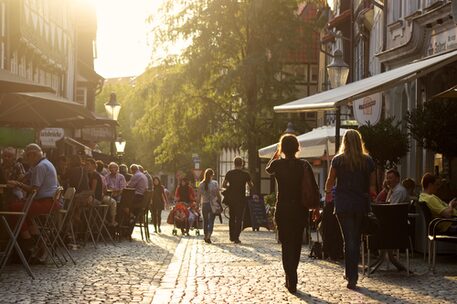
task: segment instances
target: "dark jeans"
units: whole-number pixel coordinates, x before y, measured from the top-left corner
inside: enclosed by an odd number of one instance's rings
[[[203,203],[202,206],[204,233],[205,237],[207,236],[211,236],[213,232],[214,222],[215,218],[215,214],[213,213],[211,208],[210,203]]]
[[[230,241],[234,241],[239,240],[239,238],[242,228],[242,223],[245,205],[237,204],[231,204],[229,210],[229,229]]]
[[[344,243],[345,272],[346,278],[349,282],[357,282],[358,278],[358,265],[360,258],[361,230],[363,214],[359,213],[345,213],[343,214],[337,214],[337,218],[342,232]]]

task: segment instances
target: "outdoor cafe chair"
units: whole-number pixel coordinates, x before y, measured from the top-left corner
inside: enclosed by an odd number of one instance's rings
[[[36,216],[32,219],[34,225],[38,226],[39,232],[39,236],[37,244],[41,242],[53,263],[58,267],[64,264],[63,260],[67,261],[63,253],[58,254],[60,249],[57,245],[56,241],[55,241],[58,236],[58,225],[56,217],[56,213],[57,215],[59,210],[54,207],[61,202],[62,195],[63,191],[63,187],[58,187],[53,197],[53,202],[51,207],[48,213],[44,213]]]
[[[372,235],[365,235],[363,236],[367,249],[367,276],[375,272],[385,260],[385,256],[381,256],[379,260],[374,264],[373,270],[371,270],[370,257],[371,250],[397,250],[397,254],[401,250],[406,250],[406,269],[408,277],[410,272],[409,247],[410,243],[409,241],[408,218],[409,203],[402,203],[400,204],[372,204],[372,211],[376,216],[379,222],[379,227],[376,233]],[[363,259],[363,268],[365,272],[365,260]]]
[[[148,215],[150,202],[152,198],[152,192],[151,190],[147,190],[144,194],[143,203],[142,209],[135,220],[135,227],[139,227],[140,229],[141,237],[144,242],[145,239],[148,243],[150,240],[149,226],[148,219]],[[144,236],[143,238],[143,234],[144,232]]]
[[[118,213],[117,211],[119,225],[118,225],[115,233],[117,240],[121,241],[121,238],[122,234],[126,234],[129,229],[130,229],[129,222],[130,219],[127,217],[124,211],[127,207],[129,210],[132,208],[133,198],[134,200],[135,189],[133,188],[124,188],[122,191],[121,198],[119,203],[117,207]]]
[[[21,228],[26,218],[29,211],[31,205],[36,194],[36,191],[34,191],[28,195],[28,196],[22,210],[18,212],[0,211],[1,224],[4,228],[9,238],[8,242],[4,251],[0,252],[0,275],[3,270],[6,264],[10,257],[13,248],[15,249],[24,267],[27,272],[33,279],[35,278],[30,268],[29,264],[22,251],[17,241],[20,233]],[[16,222],[14,226],[15,227],[11,227],[7,219],[11,217],[16,217]]]
[[[109,210],[109,205],[105,204],[101,203],[103,204],[95,205],[93,206],[92,219],[92,224],[95,229],[96,233],[96,241],[98,242],[100,238],[101,237],[106,246],[106,240],[104,234],[105,234],[112,244],[115,245],[115,244],[111,235],[111,234],[106,226],[105,219],[106,221],[107,214]]]
[[[446,234],[442,232],[438,229],[439,224],[444,223],[448,223],[457,224],[457,218],[439,218],[431,219],[432,217],[430,210],[425,202],[418,202],[419,207],[422,211],[422,213],[425,217],[425,221],[427,224],[427,229],[428,253],[428,257],[429,269],[435,274],[436,258],[436,242],[446,242],[457,243],[457,235],[452,235]]]

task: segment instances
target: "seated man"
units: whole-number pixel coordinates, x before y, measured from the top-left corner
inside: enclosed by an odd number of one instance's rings
[[[408,202],[409,198],[408,192],[407,191],[404,186],[400,183],[400,176],[399,172],[395,169],[391,169],[386,172],[386,179],[389,190],[387,195],[386,202],[392,204],[397,204],[405,202]]]
[[[126,187],[126,181],[124,176],[118,172],[119,168],[118,164],[114,162],[111,162],[108,167],[110,173],[105,176],[105,180],[107,189],[109,191],[111,191],[111,197],[115,199],[118,203],[120,202],[122,190]]]
[[[148,182],[147,178],[139,169],[138,165],[133,164],[130,166],[130,170],[133,174],[130,180],[127,185],[128,188],[134,188],[135,190],[134,196],[132,204],[132,210],[126,210],[127,212],[131,212],[131,219],[130,224],[133,232],[133,227],[135,219],[141,210],[143,205],[144,194],[148,187]]]
[[[103,203],[109,206],[109,214],[108,221],[110,226],[117,226],[116,218],[117,208],[117,204],[115,200],[109,196],[103,194],[106,192],[106,188],[104,184],[102,176],[96,171],[96,161],[89,157],[86,161],[86,168],[88,172],[89,178],[89,186],[90,190],[94,193],[95,203],[99,204]]]
[[[22,242],[25,250],[24,255],[30,255],[33,248],[37,242],[39,234],[37,227],[32,227],[30,219],[34,216],[49,213],[52,207],[56,209],[61,208],[60,204],[55,204],[53,199],[58,187],[57,175],[56,170],[50,161],[43,157],[43,153],[40,147],[36,144],[29,144],[25,149],[25,158],[31,168],[28,174],[30,175],[29,184],[25,184],[16,180],[10,180],[6,183],[10,188],[18,187],[28,193],[33,191],[37,191],[36,195],[29,210],[26,220],[21,228],[21,234]],[[24,201],[16,201],[11,206],[11,211],[22,211]],[[42,246],[39,250],[35,252],[40,252],[41,256],[37,256],[38,260],[44,263],[46,252]]]
[[[425,173],[423,177],[421,182],[423,190],[419,197],[419,201],[425,202],[430,210],[433,218],[448,218],[457,217],[457,198],[452,199],[449,203],[446,203],[437,196],[435,194],[439,186],[439,182],[438,178],[430,173]],[[457,225],[452,225],[452,223],[440,223],[438,226],[439,231],[449,234],[457,234]]]

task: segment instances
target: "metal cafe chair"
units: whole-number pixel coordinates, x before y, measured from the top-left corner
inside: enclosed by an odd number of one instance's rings
[[[111,235],[111,234],[106,226],[105,222],[107,214],[109,209],[109,205],[105,204],[99,204],[101,205],[97,205],[93,206],[94,210],[93,211],[93,216],[92,218],[93,222],[93,226],[95,229],[96,239],[97,243],[101,237],[106,246],[106,240],[104,235],[103,234],[105,233],[107,237],[114,246],[115,244]]]
[[[149,226],[148,221],[147,214],[149,211],[149,205],[152,198],[152,192],[151,190],[147,190],[144,194],[143,203],[142,209],[139,214],[135,220],[135,227],[139,227],[140,229],[141,237],[144,242],[145,239],[148,243],[150,240]],[[143,234],[144,232],[144,236],[143,238]]]
[[[118,217],[118,221],[119,225],[117,226],[116,233],[116,237],[119,242],[121,239],[121,235],[126,232],[130,229],[129,222],[130,219],[125,215],[124,209],[128,208],[129,209],[133,208],[132,207],[132,201],[133,203],[135,189],[131,188],[123,188],[122,193],[120,201],[117,207],[118,211],[117,213]]]
[[[56,266],[59,267],[64,264],[63,260],[67,260],[66,259],[63,254],[59,254],[57,245],[56,247],[54,241],[57,236],[58,228],[58,224],[56,224],[56,220],[55,216],[59,210],[54,207],[60,203],[61,197],[62,199],[63,187],[59,186],[56,191],[53,197],[53,202],[51,207],[48,213],[41,214],[37,216],[32,219],[33,223],[39,228],[39,237],[37,243],[41,242],[48,254],[48,255]]]
[[[441,223],[448,223],[457,224],[457,218],[438,218],[432,219],[432,216],[430,210],[425,202],[417,202],[425,218],[425,220],[427,227],[428,258],[429,268],[435,274],[436,258],[436,242],[446,242],[457,243],[457,235],[450,235],[439,231],[438,226]]]
[[[51,243],[51,247],[60,246],[64,252],[63,257],[67,263],[68,261],[66,258],[65,253],[76,266],[76,263],[69,250],[64,240],[67,233],[73,231],[72,226],[72,218],[74,207],[73,203],[76,190],[73,186],[66,189],[66,190],[63,196],[63,204],[62,208],[58,210],[55,230],[56,232],[53,239]],[[71,225],[71,229],[69,232],[68,230]],[[74,233],[73,238],[74,240]]]
[[[397,250],[397,254],[401,250],[406,250],[406,269],[408,277],[410,272],[409,247],[408,215],[409,203],[402,203],[400,204],[376,204],[372,205],[372,210],[379,222],[379,229],[375,234],[363,236],[366,243],[368,259],[367,265],[368,269],[368,276],[376,271],[385,260],[385,256],[381,256],[374,266],[372,271],[370,262],[370,250]],[[363,259],[363,265],[364,263],[365,259]],[[365,271],[365,264],[363,268]]]
[[[35,278],[31,270],[27,260],[24,255],[17,241],[22,226],[26,218],[29,211],[31,205],[36,194],[36,191],[32,191],[27,198],[22,210],[18,212],[0,211],[0,215],[1,223],[6,231],[9,238],[7,245],[4,251],[0,253],[0,275],[4,268],[12,252],[12,250],[14,247],[24,267],[27,272],[33,279]],[[10,226],[7,220],[7,217],[16,217],[16,222],[14,227]]]

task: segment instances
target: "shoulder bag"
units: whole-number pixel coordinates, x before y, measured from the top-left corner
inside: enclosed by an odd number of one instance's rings
[[[320,207],[320,195],[319,188],[316,182],[311,166],[308,161],[305,160],[303,165],[304,175],[303,173],[301,199],[302,205],[308,209],[316,209]]]

